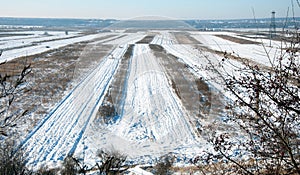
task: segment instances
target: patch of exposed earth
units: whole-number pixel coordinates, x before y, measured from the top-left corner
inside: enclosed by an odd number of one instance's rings
[[[202,44],[199,41],[189,35],[191,34],[187,32],[173,32],[172,34],[174,35],[179,44]]]
[[[240,44],[260,44],[259,42],[255,42],[250,40],[240,38],[227,35],[214,35],[216,36],[223,39],[233,42]]]

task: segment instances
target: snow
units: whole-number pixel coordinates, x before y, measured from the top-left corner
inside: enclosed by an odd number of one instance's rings
[[[76,33],[69,35],[62,34],[61,32],[53,33],[49,32],[49,34],[53,34],[55,36],[39,36],[41,37],[36,36],[28,38],[14,38],[9,40],[5,39],[0,40],[0,45],[2,44],[4,48],[8,49],[9,50],[4,50],[1,57],[0,58],[0,62],[10,61],[10,60],[21,57],[26,56],[37,54],[62,47],[67,45],[90,40],[100,37],[111,35],[111,33],[104,33],[96,34],[81,36]],[[37,32],[33,34],[37,35]],[[52,40],[54,41],[49,41]]]
[[[140,141],[145,139],[160,140],[167,138],[173,137],[179,141],[183,138],[188,139],[184,142],[195,139],[191,138],[193,130],[186,120],[181,116],[188,116],[187,112],[183,109],[182,105],[177,102],[181,102],[171,88],[167,78],[163,70],[159,65],[155,58],[151,53],[151,51],[148,45],[135,45],[134,55],[130,69],[131,71],[128,80],[128,84],[125,104],[123,114],[117,125],[113,126],[113,132],[119,135],[135,141]],[[182,129],[180,131],[174,128],[177,127]],[[145,120],[141,120],[142,117]],[[171,140],[172,142],[177,140]]]
[[[224,76],[228,73],[236,74],[237,78],[239,76],[235,71],[235,70],[243,67],[241,63],[237,61],[233,60],[227,60],[223,62],[220,61],[224,58],[219,55],[204,51],[197,48],[191,45],[179,44],[160,44],[163,43],[171,43],[167,42],[173,39],[169,38],[170,34],[164,35],[166,34],[162,33],[163,37],[162,37],[165,41],[153,40],[152,44],[158,44],[164,47],[167,52],[175,56],[188,65],[191,71],[196,77],[200,77],[207,81],[212,89],[216,89],[218,91],[223,93],[227,97],[232,98],[229,94],[224,91],[223,81],[219,75],[219,74],[213,71],[207,71],[211,68],[211,64],[216,65],[216,70]]]
[[[144,170],[138,166],[136,166],[136,167],[128,169],[129,170],[126,170],[130,172],[126,175],[153,175],[153,174],[149,172]]]
[[[276,55],[277,55],[280,50],[281,46],[282,43],[277,41],[272,41],[272,45],[270,47],[270,41],[265,39],[257,39],[259,40],[240,37],[233,33],[229,32],[193,32],[192,36],[204,45],[214,50],[219,51],[235,54],[236,55],[237,54],[242,58],[250,59],[260,64],[267,66],[271,66],[270,60],[272,61]],[[229,41],[216,36],[214,35],[227,35],[235,37],[263,43],[264,44],[241,44]]]
[[[112,37],[95,42],[92,44],[107,44],[116,46],[110,53],[70,92],[62,100],[34,129],[21,144],[20,148],[27,153],[29,167],[36,167],[45,163],[59,163],[69,154],[81,159],[88,165],[93,166],[98,159],[96,152],[100,149],[115,150],[128,156],[128,164],[151,164],[161,156],[171,152],[177,156],[177,160],[186,163],[198,153],[212,148],[205,140],[197,135],[193,121],[173,88],[172,83],[165,70],[147,44],[135,44],[132,57],[130,59],[124,85],[124,90],[121,102],[115,102],[120,104],[121,113],[116,116],[114,122],[107,124],[100,123],[96,117],[97,111],[103,100],[119,67],[120,59],[126,51],[129,45],[144,38],[147,34],[139,31],[139,33],[128,33],[116,34]],[[153,39],[152,44],[158,44],[164,47],[167,52],[177,57],[186,64],[192,73],[197,77],[202,77],[209,82],[210,87],[224,93],[224,86],[210,79],[220,75],[206,70],[212,63],[219,66],[215,69],[224,76],[228,72],[236,74],[235,70],[242,67],[241,62],[234,60],[227,60],[221,63],[222,57],[213,53],[201,50],[192,45],[179,44],[170,31],[160,31]],[[248,58],[263,64],[267,64],[262,54],[264,50],[258,45],[243,45],[227,41],[215,36],[213,32],[209,33],[193,32],[193,36],[205,45],[213,49],[232,51],[236,49]],[[42,43],[43,46],[49,45],[53,49],[72,43],[92,39],[96,37],[110,35],[114,33],[107,33],[99,35],[93,35]],[[30,54],[34,54],[34,47],[40,53],[46,47],[31,46]],[[131,173],[146,173],[140,167],[131,168]],[[251,53],[246,53],[246,47],[253,49]]]
[[[97,149],[113,149],[128,156],[128,161],[132,163],[152,163],[161,156],[171,152],[182,157],[182,162],[187,161],[194,156],[194,154],[205,148],[204,141],[197,137],[194,131],[194,126],[190,123],[189,115],[182,105],[181,102],[170,85],[168,78],[160,64],[158,63],[157,59],[152,53],[148,45],[140,44],[136,44],[134,49],[133,56],[131,59],[127,81],[125,84],[124,100],[121,104],[122,112],[116,122],[105,126],[99,127],[99,123],[95,123],[88,128],[81,145],[76,151],[76,155],[83,158],[89,165],[93,165],[97,157],[96,158]]]
[[[156,35],[151,43],[154,44],[162,45],[171,44],[176,44],[177,42],[175,38],[172,34],[167,31],[162,31],[164,32],[158,32],[161,34]]]
[[[139,41],[146,36],[144,33],[127,33],[125,37],[121,37],[113,40],[111,40],[107,42],[105,42],[105,44],[120,45],[129,44],[133,44],[138,41]]]
[[[101,103],[118,65],[120,58],[126,50],[126,47],[120,48],[118,47],[111,53],[115,59],[110,59],[107,57],[83,80],[50,112],[27,137],[21,144],[21,148],[28,153],[27,165],[35,168],[38,164],[42,164],[46,162],[55,162],[63,160],[68,154],[73,154],[85,131],[88,126],[90,121],[93,121],[98,108]]]
[[[77,32],[71,32],[67,35],[66,36],[65,32],[56,32],[54,31],[50,32],[50,31],[45,34],[45,32],[37,31],[39,32],[36,31],[32,32],[0,32],[0,34],[19,35],[28,35],[26,36],[18,36],[2,37],[0,40],[0,44],[4,50],[13,49],[13,48],[18,47],[30,45],[34,43],[50,40],[61,39],[69,38],[72,37],[77,36],[80,34]]]

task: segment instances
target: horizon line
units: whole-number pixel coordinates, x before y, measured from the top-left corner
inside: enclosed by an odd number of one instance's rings
[[[214,20],[229,20],[227,21],[234,20],[252,20],[267,19],[271,19],[271,17],[250,18],[226,18],[212,19],[206,18],[208,19],[192,18],[178,18],[178,19],[170,17],[161,17],[165,19],[159,19],[160,16],[149,16],[135,17],[127,19],[109,18],[102,18],[90,17],[92,18],[86,17],[30,17],[12,16],[0,16],[0,18],[9,18],[14,19],[12,18],[19,19],[60,19],[87,20],[106,20],[125,21],[148,21],[146,20],[153,21],[178,21],[195,20],[204,21],[209,20],[213,21]],[[276,19],[296,18],[300,18],[300,16],[298,17],[276,17]],[[151,17],[158,18],[156,19],[141,19],[146,17],[146,18]]]

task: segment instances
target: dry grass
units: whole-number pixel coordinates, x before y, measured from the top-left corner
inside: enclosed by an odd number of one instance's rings
[[[104,101],[103,102],[99,108],[96,117],[97,118],[103,119],[104,123],[108,123],[114,116],[121,112],[120,102],[123,97],[124,85],[126,80],[127,70],[128,72],[129,61],[132,56],[133,48],[134,50],[134,46],[135,45],[131,44],[126,51],[121,61],[118,69],[115,75],[112,83],[109,88],[108,92],[105,95]]]
[[[216,36],[226,40],[240,44],[260,44],[262,43],[252,41],[250,40],[239,38],[227,35],[214,35]]]
[[[192,117],[200,117],[203,113],[207,114],[210,110],[211,106],[211,91],[207,83],[201,80],[190,72],[189,67],[181,61],[175,56],[166,52],[162,46],[156,45],[150,45],[150,47],[157,58],[159,62],[163,67],[171,83],[171,86],[176,94],[182,102],[184,106],[189,112]]]
[[[130,45],[129,46],[125,53],[123,57],[126,61],[127,60],[131,57],[133,53],[134,45],[132,44]]]
[[[138,44],[150,44],[155,36],[156,35],[148,35],[146,36],[141,40],[135,43]]]
[[[173,32],[172,34],[174,35],[179,44],[201,44],[201,42],[200,42],[194,38],[189,35],[191,34],[184,32]]]
[[[93,45],[93,47],[87,47],[89,41],[69,45],[42,53],[30,56],[18,58],[1,65],[0,66],[0,74],[3,75],[7,74],[12,76],[19,74],[25,65],[31,64],[32,71],[26,78],[27,84],[29,91],[17,95],[11,109],[16,110],[21,109],[28,110],[28,115],[20,119],[19,126],[18,128],[22,128],[22,125],[26,127],[28,132],[50,111],[52,107],[62,99],[66,92],[70,90],[75,84],[76,80],[83,76],[105,56],[112,47],[108,45]],[[26,131],[16,132],[26,136]],[[85,62],[80,61],[78,60],[84,60]]]

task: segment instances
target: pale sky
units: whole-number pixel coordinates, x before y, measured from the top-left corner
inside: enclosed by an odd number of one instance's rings
[[[276,16],[281,17],[285,17],[290,7],[289,16],[292,16],[292,1],[294,1],[294,9],[296,18],[300,16],[300,9],[295,0],[0,0],[0,17],[19,17],[64,18],[82,18],[111,19],[128,19],[145,16],[159,16],[168,17],[172,19],[236,19],[255,18],[252,12],[252,8],[254,9],[256,18],[269,18],[271,15],[271,11],[276,11]]]

